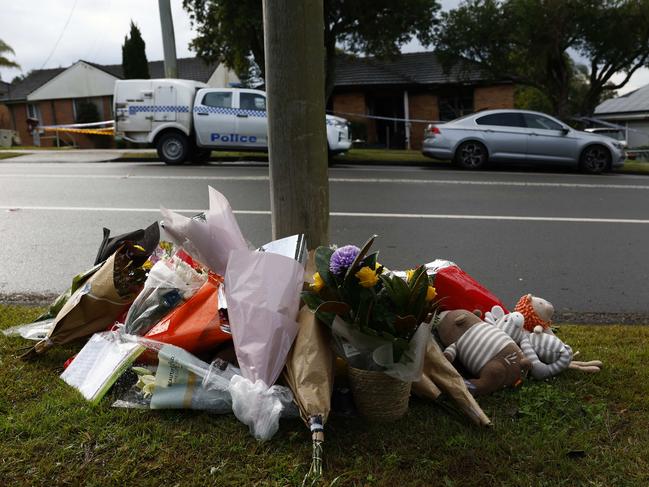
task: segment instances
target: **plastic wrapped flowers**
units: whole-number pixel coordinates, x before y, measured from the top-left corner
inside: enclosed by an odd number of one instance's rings
[[[350,244],[336,249],[320,246],[315,253],[315,264],[317,272],[313,277],[314,282],[302,296],[305,302],[332,331],[336,353],[347,360],[350,366],[364,370],[379,371],[405,382],[417,381],[421,375],[425,346],[430,336],[430,321],[436,308],[435,291],[423,265],[409,272],[404,279],[385,269],[377,260],[378,252],[368,253],[374,240],[374,236],[361,249]]]

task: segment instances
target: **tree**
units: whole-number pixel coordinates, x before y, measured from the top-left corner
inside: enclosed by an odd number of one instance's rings
[[[139,28],[131,20],[130,29],[130,37],[125,35],[125,40],[122,49],[122,59],[123,75],[125,79],[150,79],[147,57],[145,51],[145,43],[141,35]]]
[[[8,53],[15,54],[14,50],[6,43],[0,39],[0,67],[7,68],[20,68],[20,66],[15,62],[4,56],[4,53]]]
[[[576,111],[589,115],[605,95],[624,86],[634,71],[647,64],[649,57],[649,0],[467,0],[456,9],[443,14],[436,41],[442,61],[448,66],[462,57],[480,62],[496,78],[508,73],[518,82],[537,89],[550,99],[553,113],[564,118],[571,110],[571,97],[574,93],[575,77],[584,74],[575,68],[569,53],[577,53],[588,65],[587,83]],[[612,75],[619,72],[627,72],[626,78],[615,86],[611,84]]]
[[[437,0],[402,0],[398,2],[391,0],[324,0],[325,85],[327,98],[332,92],[335,78],[335,60],[338,48],[350,53],[380,56],[397,55],[400,47],[415,36],[424,46],[430,44],[433,38],[433,31],[439,6]],[[245,78],[251,68],[258,70],[260,77],[264,77],[264,64],[262,3],[258,0],[183,0],[183,6],[189,12],[192,25],[197,29],[197,37],[191,42],[191,48],[201,57],[209,62],[223,62]]]

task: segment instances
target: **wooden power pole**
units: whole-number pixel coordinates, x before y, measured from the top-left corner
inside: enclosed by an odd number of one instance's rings
[[[164,61],[165,78],[177,78],[177,61],[173,23],[170,4],[170,0],[158,0],[163,43]]]
[[[272,224],[273,238],[279,238],[298,233],[305,233],[309,249],[328,244],[329,208],[329,196],[324,87],[325,52],[324,37],[323,0],[263,0],[265,63],[265,78],[268,103],[268,123]]]

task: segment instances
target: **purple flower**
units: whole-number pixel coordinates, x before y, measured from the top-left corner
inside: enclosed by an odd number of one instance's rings
[[[353,245],[349,245],[338,248],[332,255],[330,261],[330,271],[336,275],[341,275],[350,267],[360,252],[359,248]]]

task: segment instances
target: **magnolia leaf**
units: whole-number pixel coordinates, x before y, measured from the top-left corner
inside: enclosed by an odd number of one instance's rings
[[[347,303],[335,301],[326,301],[328,302],[323,302],[317,307],[316,312],[319,313],[332,313],[341,316],[345,316],[350,312],[351,308]]]
[[[313,311],[317,310],[317,308],[325,301],[314,293],[309,291],[305,291],[301,293],[301,298],[304,303]]]
[[[314,258],[316,270],[327,287],[334,289],[337,287],[334,277],[329,269],[331,257],[334,251],[331,247],[321,246],[316,249]]]
[[[408,285],[405,281],[398,277],[391,277],[394,291],[392,298],[399,312],[404,312],[406,309],[410,295],[410,289]]]
[[[362,262],[373,243],[377,236],[378,235],[372,235],[364,245],[350,267],[348,268],[344,278],[345,283],[349,281],[353,277],[354,277],[358,267],[360,267],[360,263]]]
[[[410,334],[417,325],[418,321],[416,317],[412,315],[405,316],[397,316],[395,320],[394,325],[397,331],[400,336],[409,336]]]

